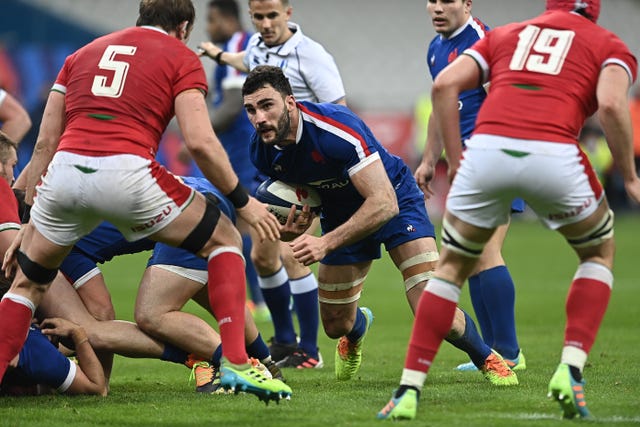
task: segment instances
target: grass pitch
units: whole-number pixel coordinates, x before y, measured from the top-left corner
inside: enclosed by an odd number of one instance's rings
[[[363,365],[357,377],[349,382],[334,381],[333,358],[335,343],[320,333],[320,348],[325,360],[325,368],[311,371],[286,370],[285,375],[294,392],[291,401],[266,406],[253,396],[197,395],[188,383],[189,370],[181,366],[159,361],[116,357],[111,383],[111,392],[108,398],[54,396],[0,399],[0,426],[85,425],[129,426],[152,425],[180,426],[188,425],[235,426],[356,426],[385,425],[375,419],[376,412],[385,405],[401,374],[412,318],[403,295],[403,284],[389,259],[384,258],[373,265],[360,303],[372,308],[376,317],[365,344]],[[503,252],[516,283],[517,299],[516,315],[519,340],[527,358],[528,370],[519,374],[520,386],[508,388],[493,388],[479,373],[457,372],[452,368],[466,360],[466,355],[444,343],[432,367],[420,400],[417,420],[406,424],[438,426],[565,426],[573,421],[561,421],[558,405],[546,399],[546,386],[558,362],[563,339],[565,295],[576,266],[575,256],[560,236],[545,230],[539,223],[516,222],[512,226]],[[640,425],[640,301],[638,260],[640,217],[617,217],[616,235],[618,246],[614,290],[608,311],[585,370],[587,401],[598,425]],[[107,282],[111,289],[118,318],[131,319],[137,284],[144,268],[147,254],[119,258],[103,267]],[[270,324],[259,324],[264,338],[271,337]],[[466,289],[460,306],[472,312]],[[194,304],[186,308],[216,323]]]

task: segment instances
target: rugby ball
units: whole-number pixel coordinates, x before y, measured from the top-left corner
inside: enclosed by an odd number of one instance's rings
[[[321,200],[319,195],[316,190],[309,186],[296,184],[289,184],[279,180],[273,179],[268,179],[261,184],[257,189],[255,195],[256,199],[268,205],[268,210],[273,213],[281,224],[285,224],[292,205],[296,205],[299,214],[304,205],[309,205],[312,212],[318,214],[321,210]]]

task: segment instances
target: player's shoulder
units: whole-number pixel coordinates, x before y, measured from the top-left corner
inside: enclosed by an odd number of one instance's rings
[[[331,121],[356,120],[357,116],[347,107],[341,104],[329,103],[316,103],[308,101],[299,101],[298,105],[303,114],[310,116],[320,121]]]

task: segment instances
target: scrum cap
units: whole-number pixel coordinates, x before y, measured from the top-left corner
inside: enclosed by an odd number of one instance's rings
[[[596,23],[600,12],[600,0],[546,0],[546,10],[562,10],[579,12],[592,21]]]

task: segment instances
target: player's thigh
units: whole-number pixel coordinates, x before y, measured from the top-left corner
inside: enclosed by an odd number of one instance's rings
[[[203,195],[196,192],[192,201],[179,215],[163,228],[150,236],[152,239],[178,247],[182,245],[192,232],[200,223],[208,218],[205,214],[207,207],[207,202]],[[216,247],[223,246],[241,247],[241,236],[229,218],[221,214],[218,208],[210,205],[209,209],[218,210],[215,219],[209,221],[203,229],[208,233],[211,229],[211,233],[198,252],[198,256],[207,257]],[[207,236],[202,236],[203,241]]]
[[[605,198],[592,214],[578,222],[566,225],[557,230],[570,242],[584,242],[584,244],[572,245],[573,248],[582,262],[587,261],[591,261],[600,263],[606,266],[610,269],[613,267],[613,260],[615,252],[615,243],[612,231],[607,234],[608,229],[613,229],[613,215]],[[591,238],[593,243],[588,243]],[[608,235],[603,238],[599,236]]]
[[[97,320],[89,313],[75,290],[62,274],[58,274],[52,283],[49,292],[47,292],[38,308],[37,317],[41,319],[55,317],[64,318],[82,326],[87,327]]]
[[[60,265],[70,250],[70,246],[59,245],[51,241],[46,237],[34,226],[31,221],[23,227],[26,227],[20,249],[29,259],[43,267],[50,269],[57,269]]]
[[[181,310],[188,300],[198,293],[204,286],[201,282],[191,279],[186,278],[176,273],[157,266],[149,266],[144,273],[138,291],[135,307],[135,313],[136,321],[141,320],[151,321],[168,312]]]
[[[81,286],[75,289],[89,313],[98,320],[115,320],[115,312],[109,291],[104,280],[104,277],[101,273],[92,277]]]

